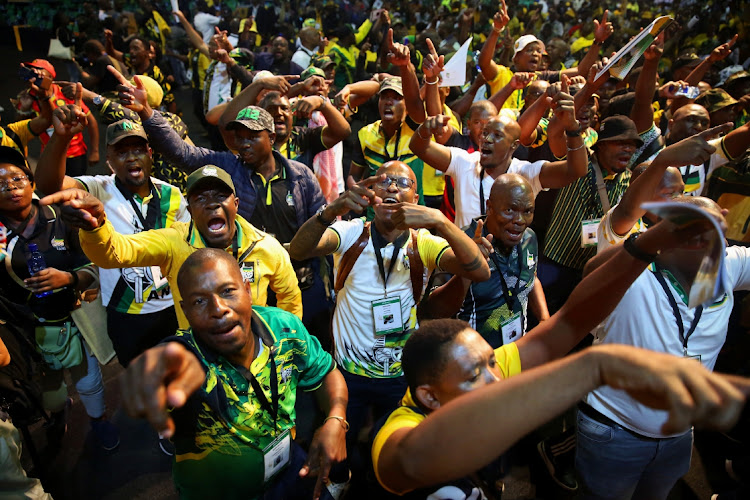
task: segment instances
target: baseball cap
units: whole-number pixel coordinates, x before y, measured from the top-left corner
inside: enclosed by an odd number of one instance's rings
[[[29,167],[24,154],[16,148],[8,146],[0,146],[0,164],[6,163],[13,165],[21,169],[27,176],[33,183],[33,175]]]
[[[747,79],[750,78],[750,72],[744,71],[739,71],[735,73],[728,77],[724,83],[723,87],[728,90],[731,90],[735,84]]]
[[[49,61],[42,59],[36,59],[31,62],[24,63],[25,65],[40,69],[44,69],[50,74],[53,79],[56,78],[56,72],[54,67]]]
[[[161,105],[164,93],[163,89],[160,84],[150,77],[145,75],[137,75],[147,93],[147,100],[150,107],[156,109]],[[135,85],[135,78],[131,78],[130,83]]]
[[[718,88],[714,88],[704,92],[696,98],[695,103],[704,107],[709,113],[713,113],[726,107],[735,105],[739,102],[731,97],[724,89]]]
[[[191,173],[187,178],[186,183],[186,188],[187,198],[200,185],[210,181],[217,181],[225,185],[230,188],[233,194],[236,194],[234,185],[230,175],[224,170],[214,165],[206,165]]]
[[[230,130],[238,125],[240,125],[254,131],[259,131],[266,130],[271,133],[275,133],[275,128],[272,116],[265,109],[255,106],[248,106],[241,110],[237,115],[236,119],[228,123],[226,129]]]
[[[392,90],[403,96],[402,80],[401,77],[392,77],[384,79],[381,83],[378,93],[379,94],[387,90]]]
[[[739,73],[744,73],[745,76],[748,76],[748,72],[744,71],[744,67],[740,65],[732,65],[722,69],[719,73],[719,81],[716,85],[716,87],[721,87],[726,89],[728,86],[727,84],[731,81],[736,81],[732,77]]]
[[[542,46],[542,51],[546,50],[543,42],[533,35],[528,34],[520,37],[515,41],[514,46],[514,57],[525,48],[528,44],[536,42],[540,43]]]
[[[301,73],[300,78],[303,81],[312,76],[317,76],[325,78],[325,74],[322,69],[314,66],[310,66]]]
[[[148,138],[141,124],[125,119],[124,119],[109,125],[106,132],[106,141],[107,145],[113,145],[128,137],[139,137],[148,142]]]
[[[255,76],[253,78],[253,83],[266,78],[270,78],[275,76],[273,73],[267,70],[262,70],[258,72],[257,72]]]
[[[599,130],[597,143],[608,141],[618,141],[633,140],[637,142],[639,147],[644,143],[638,133],[634,122],[626,116],[622,115],[615,115],[607,118],[601,122]]]
[[[313,56],[312,64],[319,68],[324,69],[331,65],[335,65],[331,57],[327,56]]]

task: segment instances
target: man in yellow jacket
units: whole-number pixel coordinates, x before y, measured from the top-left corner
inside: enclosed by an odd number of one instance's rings
[[[73,205],[81,209],[70,223],[83,229],[79,234],[82,248],[91,261],[104,268],[158,266],[172,288],[179,328],[188,328],[188,323],[182,309],[180,292],[176,284],[177,274],[184,261],[196,250],[202,248],[222,248],[231,253],[240,264],[244,280],[251,283],[253,304],[266,306],[269,286],[276,295],[278,307],[302,318],[301,292],[288,254],[275,238],[255,228],[236,212],[239,202],[230,175],[214,165],[206,165],[192,173],[186,180],[188,208],[192,218],[191,223],[177,222],[167,228],[149,230],[130,235],[118,234],[108,221],[101,202],[85,191],[74,189],[59,192],[45,198],[43,203],[53,203],[77,200]]]

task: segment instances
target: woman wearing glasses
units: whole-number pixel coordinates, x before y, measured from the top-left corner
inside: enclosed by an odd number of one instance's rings
[[[0,295],[8,307],[4,308],[15,313],[13,318],[3,318],[29,334],[42,358],[40,383],[43,391],[43,404],[46,410],[52,412],[53,418],[47,434],[51,445],[58,445],[66,428],[66,414],[71,404],[63,377],[63,370],[67,368],[91,420],[95,437],[103,448],[111,451],[120,443],[117,430],[105,417],[104,389],[98,362],[85,344],[71,316],[78,303],[78,293],[91,285],[95,275],[88,270],[91,264],[80,249],[76,232],[61,220],[59,208],[54,206],[43,206],[33,197],[34,179],[23,155],[15,148],[0,146],[0,231]],[[30,255],[35,248],[43,257],[47,267],[31,275],[28,264]]]

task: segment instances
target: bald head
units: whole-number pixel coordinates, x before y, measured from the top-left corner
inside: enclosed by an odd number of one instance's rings
[[[506,173],[498,176],[493,183],[490,193],[490,199],[491,201],[500,197],[506,196],[515,189],[519,189],[526,193],[533,193],[532,188],[527,179],[520,175],[512,173]]]
[[[489,125],[493,123],[499,124],[504,134],[512,141],[520,140],[521,130],[520,126],[517,121],[507,116],[502,115],[492,118],[488,124]]]
[[[209,248],[203,248],[197,250],[187,258],[180,268],[177,277],[177,283],[180,294],[184,297],[188,295],[188,291],[199,271],[203,273],[216,267],[218,262],[227,262],[227,269],[236,270],[236,277],[239,283],[243,282],[242,275],[237,262],[232,255],[221,249]]]
[[[498,112],[497,108],[491,101],[487,100],[480,100],[472,104],[469,109],[469,117],[473,117],[474,113],[478,113],[483,112],[489,115],[490,117],[497,116]]]
[[[702,106],[694,103],[683,106],[676,111],[669,123],[669,128],[668,143],[676,142],[706,130],[710,127],[710,116],[707,110]]]
[[[306,48],[311,49],[315,48],[319,44],[320,40],[320,36],[318,30],[313,27],[306,27],[299,31],[299,37],[301,42]]]

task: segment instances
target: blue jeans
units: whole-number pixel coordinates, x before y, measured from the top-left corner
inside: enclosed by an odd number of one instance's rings
[[[692,430],[674,438],[656,439],[637,436],[617,424],[607,425],[597,421],[579,412],[577,419],[578,426],[577,435],[576,468],[580,478],[583,492],[581,499],[601,499],[624,500],[628,499],[649,500],[665,499],[676,482],[689,471],[692,448]]]

